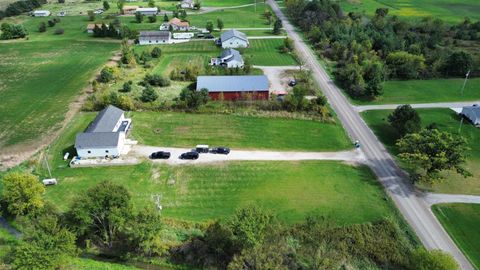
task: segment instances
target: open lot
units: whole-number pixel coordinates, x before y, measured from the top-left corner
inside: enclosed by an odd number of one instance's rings
[[[480,232],[479,228],[480,220],[480,205],[476,204],[441,204],[432,206],[432,210],[455,242],[474,265],[478,269],[480,269]]]
[[[200,114],[143,112],[132,114],[135,127],[132,131],[132,136],[142,144],[162,146],[189,147],[199,144],[222,145],[234,148],[249,149],[300,150],[307,151],[337,151],[351,148],[351,144],[342,127],[338,124],[320,122],[308,120],[295,120],[280,118],[268,118],[230,115],[214,114]]]
[[[480,100],[480,78],[473,78],[468,80],[462,96],[461,91],[465,79],[446,79],[424,80],[387,81],[385,82],[384,89],[384,94],[374,101],[366,101],[352,100],[354,103],[363,105],[368,104],[396,104],[419,103],[445,102],[466,101],[476,101]]]
[[[465,121],[461,129],[461,135],[466,138],[468,144],[471,149],[468,151],[468,155],[466,167],[472,172],[474,176],[466,179],[454,172],[449,172],[445,174],[446,180],[433,186],[421,185],[422,188],[436,192],[442,193],[469,194],[480,195],[480,169],[478,165],[480,162],[480,148],[478,144],[480,140],[480,129],[477,128]],[[395,140],[396,134],[395,130],[390,126],[387,120],[388,115],[393,111],[389,110],[380,110],[378,111],[367,111],[362,113],[362,116],[378,137],[392,153],[396,154]],[[454,133],[458,133],[460,126],[460,118],[453,110],[447,109],[418,109],[422,121],[422,125],[426,126],[432,123],[436,123],[439,129],[448,131]]]
[[[191,25],[204,28],[209,20],[213,22],[215,27],[217,18],[220,18],[224,23],[224,28],[248,28],[269,27],[273,27],[273,25],[268,25],[266,20],[263,16],[263,14],[266,9],[270,10],[270,6],[266,5],[262,2],[254,6],[249,6],[240,8],[220,10],[203,14],[192,14],[187,17]],[[221,1],[215,0],[213,0],[219,2]],[[234,0],[239,1],[241,0]]]
[[[345,12],[355,11],[356,12],[364,12],[372,16],[377,8],[388,8],[390,14],[413,19],[418,19],[422,17],[435,17],[450,22],[458,22],[463,21],[465,17],[476,20],[480,20],[480,7],[477,0],[423,0],[421,1],[415,0],[341,0],[340,3]]]
[[[67,112],[68,106],[87,84],[89,80],[98,68],[108,60],[114,50],[118,48],[118,44],[73,41],[69,40],[60,40],[53,42],[29,42],[7,43],[1,45],[0,56],[0,77],[2,78],[0,86],[0,112],[0,124],[2,128],[0,132],[0,147],[5,147],[17,144],[31,142],[46,134],[51,130],[59,127]]]

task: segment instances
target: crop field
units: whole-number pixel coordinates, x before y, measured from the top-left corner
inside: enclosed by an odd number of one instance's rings
[[[164,146],[189,147],[198,143],[216,145],[226,145],[234,148],[318,151],[333,151],[349,149],[351,145],[341,125],[307,120],[294,120],[279,118],[269,118],[214,114],[199,114],[146,112],[144,113],[134,113],[135,128],[132,132],[133,137],[142,144]]]
[[[112,51],[118,48],[118,44],[60,40],[53,42],[32,42],[4,43],[0,52],[0,78],[2,78],[0,86],[0,112],[0,124],[2,128],[0,132],[0,147],[6,147],[21,143],[30,142],[35,139],[58,127],[67,112],[68,106],[86,85],[94,72],[104,64],[111,55]]]
[[[352,100],[353,102],[361,105],[370,104],[397,104],[420,103],[445,102],[466,101],[476,101],[480,100],[480,78],[473,78],[468,80],[462,95],[461,90],[465,79],[446,79],[424,80],[387,81],[385,82],[384,89],[384,94],[374,101],[364,101]]]
[[[438,205],[434,205],[432,209],[435,214],[454,241],[477,269],[480,269],[480,232],[479,228],[480,220],[480,205],[476,204],[442,204]]]
[[[478,143],[480,140],[480,130],[464,120],[461,130],[461,135],[467,140],[469,148],[467,162],[466,166],[468,170],[472,172],[474,176],[466,179],[454,172],[448,172],[445,174],[446,180],[433,186],[424,184],[419,187],[435,192],[442,193],[469,194],[480,195],[480,169],[478,165],[480,162],[480,147]],[[395,142],[396,133],[387,121],[387,117],[393,111],[389,110],[380,110],[376,111],[365,111],[362,116],[378,137],[392,153],[396,153]],[[458,134],[460,126],[460,118],[453,110],[447,109],[418,109],[422,121],[422,125],[426,126],[432,123],[436,123],[439,129]]]
[[[477,0],[420,0],[422,1],[414,0],[341,0],[340,3],[345,12],[355,11],[356,12],[364,12],[369,15],[373,15],[377,8],[388,8],[390,14],[414,19],[418,19],[422,17],[435,17],[450,22],[458,22],[463,21],[465,17],[475,20],[480,20],[480,7]]]

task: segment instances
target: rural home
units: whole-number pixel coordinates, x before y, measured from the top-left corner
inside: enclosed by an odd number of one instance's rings
[[[50,11],[46,10],[37,10],[32,13],[32,16],[37,17],[47,17],[51,15]]]
[[[92,34],[94,31],[95,25],[99,28],[101,29],[102,25],[103,24],[88,24],[86,28],[87,33]],[[107,29],[109,26],[107,23],[106,25]]]
[[[136,10],[140,7],[136,6],[124,6],[122,9],[123,14],[127,15],[131,15],[135,14]]]
[[[462,108],[461,115],[462,115],[470,120],[476,127],[480,127],[480,106],[479,106],[476,104],[475,104],[471,106],[466,106]]]
[[[139,37],[139,43],[140,45],[159,44],[167,44],[171,43],[171,33],[168,31],[141,31]]]
[[[199,91],[203,89],[207,89],[210,97],[213,100],[218,100],[220,99],[232,101],[239,100],[246,100],[250,99],[255,100],[267,100],[269,97],[269,81],[265,75],[244,75],[242,76],[198,76],[196,90]]]
[[[239,51],[238,51],[234,49],[225,49],[219,57],[211,59],[210,64],[213,66],[223,66],[229,68],[243,68],[244,64],[244,61]]]
[[[183,21],[175,17],[176,18],[172,18],[168,23],[165,23],[165,24],[167,28],[166,30],[168,30],[170,26],[172,26],[172,30],[175,31],[186,31],[190,30],[190,27],[189,22],[185,21]]]
[[[135,12],[136,14],[137,12],[143,15],[148,16],[157,15],[158,11],[158,8],[156,7],[152,7],[154,8],[147,7],[149,8],[137,8]]]
[[[131,125],[131,119],[125,118],[123,109],[122,110],[111,105],[99,112],[97,116],[89,126],[85,132],[77,134],[75,144],[78,157],[83,158],[116,157],[124,152],[126,143],[126,135]]]
[[[184,0],[180,3],[180,7],[184,9],[194,9],[194,1],[192,0]]]
[[[222,33],[220,38],[216,40],[216,44],[222,46],[222,48],[245,48],[249,46],[249,42],[247,36],[243,33],[239,31],[232,29]]]

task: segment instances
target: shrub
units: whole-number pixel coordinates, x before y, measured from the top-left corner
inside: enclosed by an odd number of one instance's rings
[[[64,34],[64,29],[63,28],[59,28],[55,30],[54,33],[56,35],[60,35]]]
[[[151,15],[153,16],[149,16],[148,19],[150,23],[154,23],[158,20],[157,19],[156,15]]]
[[[53,20],[48,20],[48,26],[51,27],[55,26],[56,22],[52,19]]]
[[[44,22],[40,22],[38,30],[40,32],[45,32],[47,27],[46,28],[46,23]]]
[[[151,57],[155,58],[159,58],[161,55],[161,49],[158,47],[154,47],[151,52]]]
[[[21,25],[12,24],[8,23],[2,23],[0,29],[2,33],[0,36],[0,39],[5,40],[9,39],[24,38],[27,34],[27,32],[25,28]]]
[[[156,93],[154,88],[149,85],[147,85],[142,92],[141,99],[144,102],[151,102],[155,101],[158,97],[158,94]]]
[[[132,90],[131,83],[127,82],[126,81],[123,85],[122,90],[124,92],[130,92]]]
[[[65,0],[58,0],[58,3],[62,4],[65,3]]]
[[[153,86],[158,86],[162,87],[169,86],[170,84],[170,80],[158,74],[152,74],[154,75],[148,74],[147,74],[144,79],[145,82]]]
[[[101,82],[106,83],[114,79],[114,73],[112,68],[108,67],[104,67],[101,71],[100,73],[99,80]]]

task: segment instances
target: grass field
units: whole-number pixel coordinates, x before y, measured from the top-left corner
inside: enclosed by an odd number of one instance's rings
[[[92,269],[99,270],[134,270],[141,269],[132,266],[122,265],[123,264],[112,263],[94,260],[93,259],[81,258],[74,258],[70,260],[70,267],[72,267],[72,269],[79,270],[88,270]]]
[[[480,224],[480,205],[476,204],[442,204],[438,205],[435,205],[431,208],[449,234],[462,251],[474,265],[476,269],[480,269],[480,232],[479,228]]]
[[[0,124],[2,128],[0,132],[0,147],[10,146],[15,144],[27,142],[37,138],[53,128],[57,128],[67,111],[68,105],[86,84],[96,70],[104,64],[111,55],[112,51],[118,48],[117,44],[89,42],[82,42],[66,40],[61,40],[53,42],[26,42],[2,44],[0,52],[0,77],[2,78],[0,86],[0,112]]]
[[[384,94],[375,101],[364,101],[352,100],[354,103],[362,105],[369,104],[396,104],[419,103],[445,102],[464,101],[476,101],[480,100],[480,78],[476,78],[467,80],[463,95],[460,93],[465,79],[446,79],[424,80],[389,81],[384,84]]]
[[[448,22],[458,22],[463,21],[465,17],[475,20],[480,20],[480,6],[477,0],[420,0],[422,1],[414,0],[340,0],[340,4],[345,12],[355,11],[356,12],[364,12],[369,15],[373,15],[377,8],[389,8],[389,14],[414,19],[418,19],[422,17],[433,17],[440,18]]]
[[[480,140],[480,130],[465,121],[461,129],[461,135],[467,139],[468,145],[471,149],[468,152],[467,169],[472,172],[474,176],[466,179],[453,172],[449,172],[445,174],[446,180],[433,186],[424,185],[420,185],[422,188],[436,192],[443,193],[470,194],[480,195],[480,167],[477,165],[480,164],[480,147],[478,143]],[[392,153],[396,154],[395,141],[396,134],[387,121],[387,117],[393,111],[389,110],[379,110],[377,111],[367,111],[362,113],[365,120],[373,130],[377,136],[386,146]],[[436,123],[439,129],[458,134],[460,123],[460,118],[455,112],[449,109],[418,109],[422,121],[422,125],[426,126],[431,123]]]
[[[132,136],[141,143],[149,145],[188,147],[199,144],[224,145],[235,148],[258,149],[297,150],[310,151],[333,151],[349,149],[351,145],[341,125],[307,120],[293,120],[278,118],[268,118],[228,115],[169,113],[146,112],[132,114],[135,127],[132,131]]]
[[[190,22],[190,24],[199,27],[205,27],[207,21],[210,20],[216,25],[217,18],[222,19],[225,28],[247,28],[270,27],[274,26],[266,24],[266,20],[263,16],[265,9],[270,9],[270,6],[261,3],[256,6],[249,6],[240,8],[220,10],[203,14],[193,14],[188,16],[187,18]],[[236,1],[244,1],[242,0],[233,0]],[[214,0],[220,2],[222,1]]]
[[[250,4],[257,2],[258,5],[263,4],[263,1],[259,0],[204,0],[203,2],[202,0],[202,5],[206,7],[219,7],[236,6]]]

